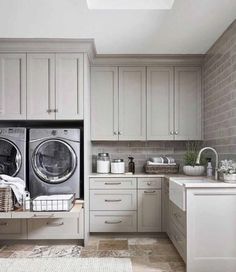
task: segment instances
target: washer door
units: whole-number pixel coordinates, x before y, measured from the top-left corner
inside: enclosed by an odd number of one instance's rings
[[[54,184],[60,183],[64,182],[72,176],[76,168],[77,164],[77,158],[75,153],[73,149],[70,145],[63,141],[59,139],[53,139],[51,140],[47,140],[41,143],[35,150],[33,154],[32,160],[32,164],[34,171],[41,180],[47,183]]]
[[[17,146],[12,142],[4,138],[0,138],[0,174],[5,174],[11,176],[16,176],[19,172],[21,168],[22,162],[22,157],[20,152]]]

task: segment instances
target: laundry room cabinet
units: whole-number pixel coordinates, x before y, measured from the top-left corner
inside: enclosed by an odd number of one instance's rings
[[[22,119],[26,119],[26,54],[8,54],[2,53],[0,56],[0,120]]]
[[[39,53],[31,53],[27,55],[27,119],[36,120],[34,119],[43,120],[52,120],[83,119],[83,54],[79,53],[78,54],[66,53],[53,53],[49,54]]]
[[[201,89],[201,67],[148,67],[147,70],[147,140],[201,140],[202,136],[201,127],[202,127],[201,120],[202,105],[201,98],[202,94]]]
[[[146,138],[146,67],[92,67],[91,76],[91,136],[92,140],[145,140]]]

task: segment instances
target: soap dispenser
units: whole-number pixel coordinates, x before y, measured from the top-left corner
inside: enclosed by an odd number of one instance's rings
[[[128,166],[128,172],[130,172],[134,174],[135,172],[135,164],[133,160],[134,160],[134,158],[130,156],[129,158],[128,156],[129,161]]]
[[[213,169],[211,161],[211,158],[207,158],[207,177],[212,177],[213,173]]]

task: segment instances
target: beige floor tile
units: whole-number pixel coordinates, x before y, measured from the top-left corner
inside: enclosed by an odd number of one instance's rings
[[[133,257],[135,258],[131,258],[133,269],[133,270],[138,272],[141,271],[146,272],[146,271],[150,272],[154,271],[159,272],[167,272],[171,271],[171,268],[168,262],[164,262],[150,263],[148,257]]]
[[[184,263],[183,261],[181,262],[169,262],[169,264],[172,270],[172,272],[185,272],[186,270],[186,268]]]
[[[98,246],[98,250],[128,250],[128,240],[100,240]]]

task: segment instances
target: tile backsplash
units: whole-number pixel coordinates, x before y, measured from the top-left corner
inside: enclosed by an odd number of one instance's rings
[[[143,167],[148,159],[152,157],[163,155],[167,155],[171,156],[175,158],[176,162],[180,164],[180,170],[182,170],[183,160],[184,153],[186,152],[186,141],[155,141],[151,142],[92,142],[93,166],[93,172],[96,172],[96,158],[98,153],[102,152],[106,152],[110,154],[111,159],[120,158],[125,160],[126,168],[127,171],[128,156],[133,156],[134,158],[136,168],[136,172],[143,172]],[[201,142],[198,143],[201,144]]]
[[[206,54],[203,69],[204,97],[204,133],[205,145],[214,146],[220,155],[220,158],[230,158],[236,160],[236,19],[233,23],[215,43]]]

